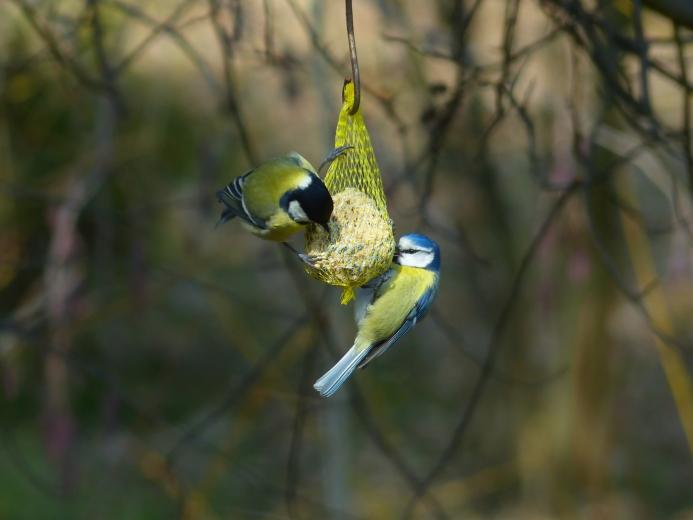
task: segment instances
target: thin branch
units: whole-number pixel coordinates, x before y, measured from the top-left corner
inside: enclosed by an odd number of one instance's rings
[[[101,81],[105,86],[106,91],[114,113],[120,116],[124,115],[126,110],[123,97],[117,84],[117,74],[109,62],[104,45],[104,32],[101,20],[100,8],[100,4],[99,0],[87,0],[87,4],[90,15],[92,39],[97,59],[97,63],[101,76]]]
[[[108,92],[108,85],[104,84],[101,80],[93,77],[88,73],[80,63],[63,50],[60,43],[47,24],[42,21],[35,7],[29,2],[25,0],[11,0],[22,12],[30,25],[46,46],[52,57],[81,83],[88,89],[103,92]]]
[[[241,106],[238,100],[236,83],[236,79],[232,67],[232,46],[235,42],[233,38],[238,36],[238,31],[233,37],[227,34],[220,20],[220,11],[219,0],[208,0],[211,13],[211,20],[223,58],[224,100],[225,107],[235,124],[240,138],[243,149],[250,164],[257,164],[259,159],[250,136],[249,131],[241,111]]]
[[[693,146],[691,128],[691,94],[687,91],[682,91],[682,100],[683,108],[682,113],[683,129],[681,138],[684,155],[690,193],[693,195]],[[687,83],[689,77],[685,53],[685,44],[682,37],[680,25],[674,23],[674,35],[676,43],[677,53],[677,57],[680,73]]]
[[[313,374],[313,370],[317,356],[319,344],[317,342],[306,350],[298,385],[298,397],[291,437],[289,453],[287,460],[287,464],[285,484],[285,501],[288,514],[292,518],[299,518],[297,507],[298,490],[300,486],[300,465],[304,431],[309,410],[308,403],[313,391],[311,383]]]

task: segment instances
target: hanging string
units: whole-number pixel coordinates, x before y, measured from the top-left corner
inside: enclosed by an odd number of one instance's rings
[[[346,23],[348,38],[352,75],[352,79],[354,86],[354,99],[349,114],[353,115],[358,111],[360,104],[360,73],[358,63],[354,33],[353,19],[352,0],[345,0],[346,10]]]

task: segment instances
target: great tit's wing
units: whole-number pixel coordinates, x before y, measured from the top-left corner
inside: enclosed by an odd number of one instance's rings
[[[250,224],[257,227],[263,228],[265,223],[254,217],[247,211],[244,202],[244,188],[247,178],[252,174],[254,170],[250,170],[237,178],[217,193],[218,200],[225,205],[219,221],[217,225],[222,224],[235,217],[238,217]]]
[[[424,317],[437,292],[438,286],[437,279],[435,284],[423,294],[402,324],[391,337],[373,346],[365,357],[359,363],[358,368],[362,369],[373,359],[383,354],[412,328],[418,321]]]
[[[241,175],[235,178],[227,187],[229,195],[239,202],[242,201],[243,195],[243,190],[245,182],[248,176],[252,173],[253,169],[247,171]]]

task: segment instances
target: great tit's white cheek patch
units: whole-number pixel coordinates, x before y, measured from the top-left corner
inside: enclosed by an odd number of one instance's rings
[[[310,222],[310,220],[298,201],[294,200],[290,202],[288,208],[288,212],[290,216],[294,221],[302,223],[306,223]]]
[[[309,186],[310,186],[313,181],[313,179],[311,175],[305,175],[299,182],[297,186],[301,190],[305,189]]]

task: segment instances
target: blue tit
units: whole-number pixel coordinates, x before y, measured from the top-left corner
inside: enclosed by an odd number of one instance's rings
[[[264,239],[283,242],[308,223],[315,223],[329,231],[328,224],[333,208],[333,203],[330,193],[310,163],[298,153],[292,152],[287,155],[272,159],[238,177],[217,193],[218,200],[225,206],[217,226],[238,216],[246,228],[256,235]],[[321,165],[319,172],[326,170],[330,163],[351,146],[338,148],[332,151]]]
[[[324,398],[333,395],[357,368],[363,368],[373,359],[381,355],[412,328],[425,314],[436,295],[439,286],[440,252],[439,247],[432,239],[420,234],[406,234],[399,239],[393,263],[388,271],[359,290],[355,310],[358,332],[352,347],[332,368],[316,381],[314,387]]]

